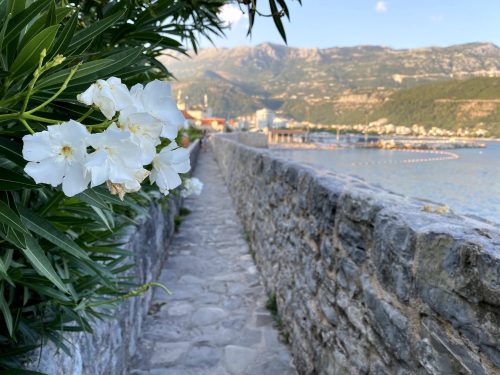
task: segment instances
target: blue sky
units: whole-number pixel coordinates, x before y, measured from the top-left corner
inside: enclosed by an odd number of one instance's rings
[[[381,45],[397,48],[411,48],[429,46],[446,46],[454,44],[482,41],[492,42],[500,46],[500,0],[389,0],[385,1],[369,0],[303,0],[301,8],[297,1],[288,0],[291,11],[291,23],[285,22],[289,46],[301,47],[317,47],[321,48],[338,46],[367,45]],[[234,6],[225,10],[222,16],[233,24],[225,39],[215,39],[216,47],[230,47],[238,45],[255,45],[266,41],[283,44],[270,19],[257,19],[251,40],[246,37],[247,18]],[[211,45],[203,43],[204,48]]]

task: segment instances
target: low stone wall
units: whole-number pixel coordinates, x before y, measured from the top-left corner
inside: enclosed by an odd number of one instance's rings
[[[239,132],[232,135],[233,139],[236,137],[237,141],[252,147],[261,148],[268,148],[268,138],[266,134],[262,133]]]
[[[65,344],[70,348],[72,355],[68,356],[50,343],[34,353],[30,362],[26,364],[25,368],[52,375],[122,375],[127,373],[128,360],[136,353],[136,346],[141,333],[142,323],[144,318],[148,312],[152,296],[152,289],[138,297],[129,299],[123,302],[117,310],[115,319],[94,322],[94,334],[75,333],[64,336],[69,341]],[[124,247],[138,255],[134,258],[135,265],[131,271],[138,283],[142,284],[157,280],[168,253],[167,248],[174,232],[174,219],[178,212],[182,202],[179,195],[172,195],[167,201],[166,210],[162,204],[153,205],[149,208],[147,217],[137,218],[139,225],[128,227],[120,242],[127,243]],[[190,148],[192,171],[195,166],[199,151],[199,142],[195,141]]]
[[[493,225],[448,213],[423,212],[423,202],[398,195],[370,185],[359,179],[319,171],[275,156],[269,151],[248,147],[238,142],[236,135],[213,136],[212,146],[242,221],[249,235],[256,260],[269,292],[276,295],[280,315],[289,334],[296,365],[301,374],[441,374],[500,374],[500,229]]]

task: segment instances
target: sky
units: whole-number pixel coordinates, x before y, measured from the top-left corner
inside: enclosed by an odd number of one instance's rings
[[[500,46],[500,0],[389,0],[385,1],[371,0],[303,0],[301,7],[296,0],[288,0],[291,16],[291,21],[284,20],[289,45],[295,47],[312,47],[323,48],[341,46],[366,45],[380,45],[396,48],[414,48],[430,46],[445,46],[473,42],[492,42]],[[232,27],[226,33],[226,38],[218,38],[214,39],[216,47],[231,47],[241,45],[256,45],[264,42],[283,43],[270,18],[257,18],[251,39],[246,36],[248,17],[240,11],[236,5],[227,5],[220,16]],[[205,40],[201,46],[206,47],[212,46]]]

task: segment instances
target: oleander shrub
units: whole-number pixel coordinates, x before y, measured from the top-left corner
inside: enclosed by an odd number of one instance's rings
[[[135,216],[147,214],[146,207],[159,199],[156,187],[144,187],[141,191],[106,175],[107,186],[98,183],[99,163],[79,165],[89,179],[83,188],[71,183],[72,164],[64,164],[65,172],[59,176],[62,160],[55,158],[53,165],[44,163],[44,155],[50,151],[64,157],[74,152],[68,145],[54,151],[55,141],[71,130],[73,139],[82,128],[94,140],[84,144],[84,158],[90,158],[100,151],[95,135],[104,134],[113,126],[119,128],[127,121],[120,118],[128,113],[125,106],[109,109],[109,91],[117,88],[128,91],[133,85],[169,78],[170,74],[155,58],[170,51],[185,52],[185,44],[196,50],[200,36],[222,35],[223,25],[217,15],[224,3],[237,2],[248,9],[253,26],[256,1],[206,0],[74,0],[0,0],[0,370],[20,367],[19,357],[50,340],[68,353],[62,334],[66,331],[92,332],[92,321],[110,316],[112,306],[143,291],[152,285],[138,285],[125,272],[133,265],[127,260],[131,255],[117,240],[121,229],[134,222]],[[152,146],[158,150],[174,150],[176,133],[153,137]],[[282,35],[281,15],[289,15],[284,0],[270,0],[273,17]],[[151,158],[142,161],[144,175],[136,180],[139,184],[149,174]],[[164,194],[174,185],[160,186],[158,173],[154,179]],[[201,186],[195,180],[187,189],[199,193]],[[157,84],[164,96],[168,94],[168,87]],[[196,132],[188,131],[188,136],[196,136]],[[181,167],[175,173],[186,172]]]

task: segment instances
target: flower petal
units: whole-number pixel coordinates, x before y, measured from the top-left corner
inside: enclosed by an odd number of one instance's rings
[[[31,135],[27,135],[23,137],[23,158],[28,161],[40,161],[47,158],[55,156],[51,143],[49,133],[48,131],[43,131]]]
[[[66,167],[66,162],[62,159],[54,157],[45,159],[39,162],[29,162],[23,170],[34,179],[36,183],[46,183],[51,185],[54,187],[58,186],[62,182]]]
[[[90,175],[91,186],[94,187],[102,184],[109,179],[109,166],[107,162],[107,153],[103,150],[98,150],[89,155],[87,159],[85,166],[86,173]]]
[[[77,100],[84,104],[88,105],[92,105],[93,103],[93,98],[94,94],[95,84],[92,84],[86,91],[81,94],[77,95]]]
[[[115,77],[111,77],[106,81],[108,84],[110,89],[115,103],[115,107],[118,112],[123,109],[133,105],[133,99],[126,85],[122,83],[120,78]]]
[[[63,191],[66,196],[71,197],[86,190],[89,184],[90,179],[90,175],[86,173],[83,163],[74,163],[71,165],[69,165],[66,171],[66,175],[63,177],[62,186]]]

